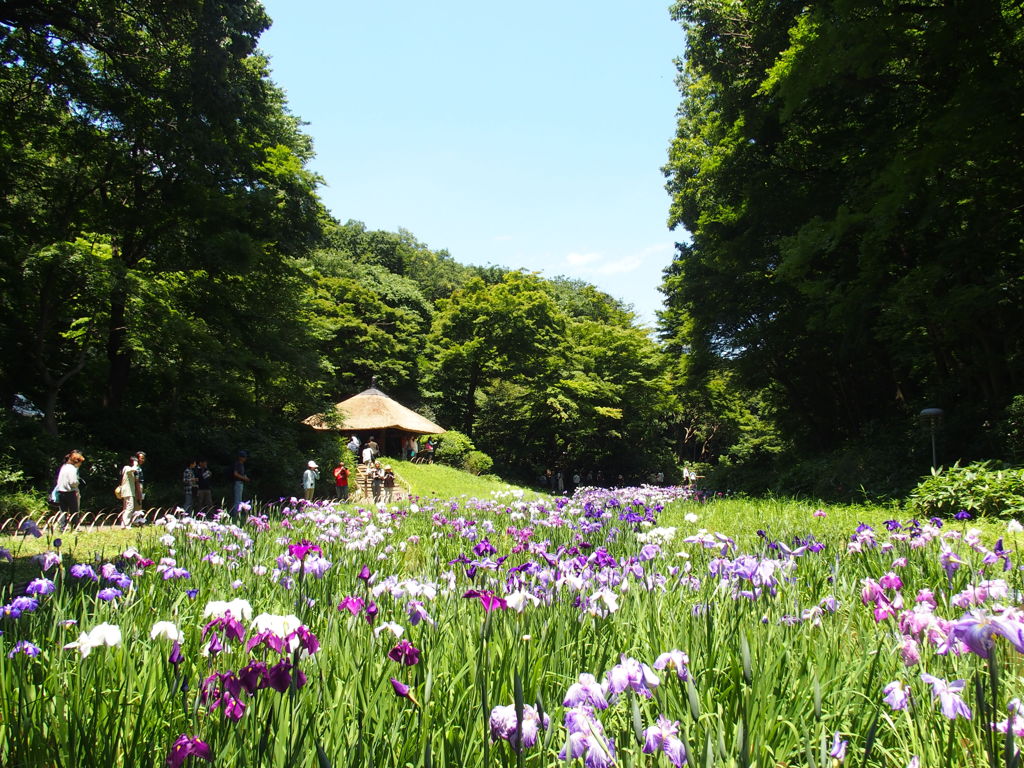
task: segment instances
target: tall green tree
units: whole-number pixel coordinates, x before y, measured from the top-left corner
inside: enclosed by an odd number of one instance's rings
[[[721,370],[737,376],[737,385],[770,397],[779,423],[803,450],[831,448],[861,435],[876,420],[907,420],[921,405],[944,405],[967,436],[998,415],[1022,383],[1021,241],[1024,188],[1018,174],[1008,173],[1022,136],[1022,17],[1019,8],[998,2],[925,4],[836,0],[820,3],[694,0],[672,6],[687,32],[687,50],[680,81],[684,99],[666,173],[673,198],[669,222],[692,233],[666,274],[662,330],[671,347],[692,358],[685,373],[696,385]]]
[[[19,202],[0,225],[11,231],[28,217],[32,218],[4,259],[15,264],[28,252],[91,230],[109,238],[112,261],[108,315],[106,404],[116,409],[124,404],[133,357],[129,306],[133,272],[155,274],[198,269],[236,273],[269,266],[266,254],[286,255],[308,246],[319,234],[321,209],[315,194],[316,178],[303,168],[312,148],[284,107],[283,97],[269,80],[266,65],[255,45],[269,22],[261,5],[255,0],[127,4],[120,0],[81,4],[51,0],[33,4],[7,3],[0,14],[1,92],[6,100],[0,138],[13,167],[12,196]],[[59,136],[57,144],[39,144],[31,139]],[[52,224],[33,224],[59,220],[64,231],[54,233]],[[34,167],[44,168],[39,176],[28,172]],[[47,152],[56,160],[49,171]]]
[[[541,278],[524,272],[507,272],[500,283],[488,285],[480,278],[473,278],[449,298],[437,301],[437,310],[428,341],[429,371],[428,388],[434,391],[438,417],[471,436],[475,430],[480,393],[491,378],[513,378],[519,375],[531,376],[548,369],[552,351],[559,345],[565,320],[543,285]]]

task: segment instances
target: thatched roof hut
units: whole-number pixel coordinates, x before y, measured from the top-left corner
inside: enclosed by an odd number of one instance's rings
[[[343,432],[355,432],[378,431],[393,429],[420,435],[445,433],[445,429],[397,402],[378,389],[372,387],[333,406],[342,420],[333,424],[321,413],[306,418],[303,423],[319,430],[336,429]]]

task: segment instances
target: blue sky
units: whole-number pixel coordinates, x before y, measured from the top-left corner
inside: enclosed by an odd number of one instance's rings
[[[445,248],[461,263],[498,265],[584,279],[633,306],[642,321],[652,325],[662,298],[656,287],[682,233],[666,227],[669,202],[660,168],[665,164],[679,102],[673,59],[683,54],[683,30],[668,17],[667,0],[525,0],[512,4],[446,0],[384,3],[319,0],[263,0],[274,25],[260,40],[277,84],[287,92],[290,109],[307,123],[318,153],[312,168],[327,180],[321,196],[336,219],[363,221],[370,229],[407,230],[434,250]]]

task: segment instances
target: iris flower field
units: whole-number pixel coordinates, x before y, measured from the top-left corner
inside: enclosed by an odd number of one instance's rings
[[[1019,523],[963,520],[859,519],[856,511],[707,499],[680,488],[583,489],[571,498],[528,500],[517,491],[482,498],[425,499],[379,508],[293,501],[244,519],[167,516],[148,551],[129,549],[113,559],[74,563],[56,541],[38,560],[38,577],[5,589],[0,620],[0,765],[9,766],[512,766],[897,766],[1016,766],[1024,724],[1021,654],[1024,650]]]

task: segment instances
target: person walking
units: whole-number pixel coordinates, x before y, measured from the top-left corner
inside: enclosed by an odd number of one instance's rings
[[[394,472],[390,464],[383,467],[383,475],[382,482],[384,494],[384,501],[389,504],[393,502],[394,490],[396,481]]]
[[[231,515],[237,518],[240,516],[241,506],[244,500],[245,492],[245,484],[249,482],[250,478],[247,473],[246,463],[250,454],[245,450],[239,450],[232,470],[233,490],[233,503]]]
[[[349,477],[350,473],[343,461],[339,460],[334,468],[332,472],[335,480],[335,500],[347,501],[349,492]]]
[[[372,467],[374,456],[372,447],[368,444],[363,446],[361,459],[363,464],[372,469]]]
[[[360,462],[361,450],[361,445],[359,437],[357,435],[353,434],[346,446],[349,451],[353,454],[353,460],[356,465]]]
[[[57,530],[63,530],[71,525],[71,521],[80,511],[80,492],[79,469],[84,461],[82,452],[76,449],[71,451],[64,457],[64,461],[58,473],[54,490],[60,513],[56,521]]]
[[[303,472],[302,485],[304,493],[304,498],[308,501],[312,501],[315,491],[315,486],[319,478],[318,466],[315,461],[310,460],[307,464],[307,469]]]
[[[183,484],[184,500],[183,509],[186,514],[192,514],[195,493],[198,487],[197,468],[197,463],[196,459],[190,459],[184,471],[182,480]]]
[[[197,466],[195,470],[197,486],[196,487],[195,508],[200,512],[209,510],[213,507],[212,492],[212,484],[213,472],[209,469],[207,459],[202,458],[197,461]]]
[[[375,503],[379,503],[381,499],[384,475],[385,474],[380,462],[378,461],[372,464],[369,470],[372,490],[372,496]]]
[[[143,481],[143,472],[142,467],[146,460],[146,453],[139,451],[129,457],[128,463],[122,468],[120,489],[122,501],[122,507],[121,524],[123,528],[129,528],[133,524],[136,514],[141,512],[142,504],[144,500]]]

